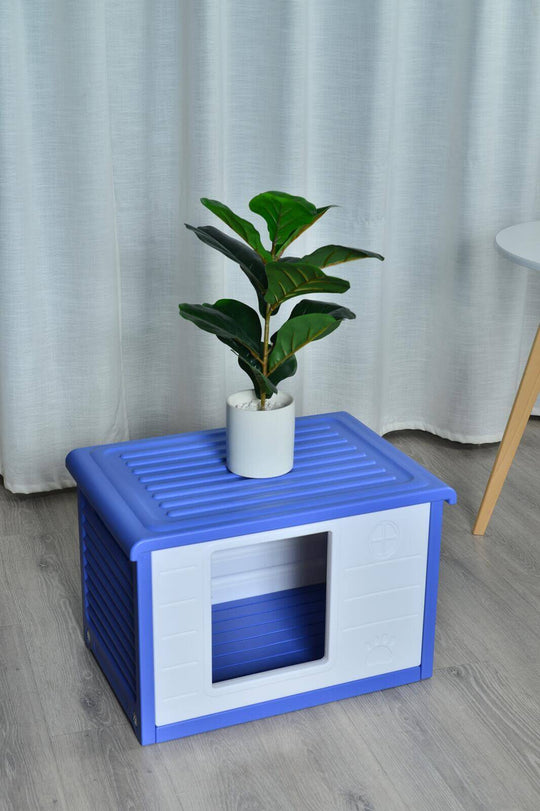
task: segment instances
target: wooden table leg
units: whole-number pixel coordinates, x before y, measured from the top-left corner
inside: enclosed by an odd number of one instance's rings
[[[539,325],[531,350],[500,446],[484,495],[472,533],[479,536],[484,534],[499,496],[533,407],[540,390],[540,327]]]

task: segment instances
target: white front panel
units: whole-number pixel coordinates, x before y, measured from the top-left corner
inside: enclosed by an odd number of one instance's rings
[[[152,569],[156,722],[158,726],[392,671],[418,666],[421,660],[422,635],[430,504],[423,504],[359,516],[152,552]],[[264,570],[264,544],[320,533],[328,533],[327,612],[327,645],[325,659],[212,684],[211,617],[211,556],[218,552],[214,573],[226,579],[215,587],[218,602],[245,596],[233,560],[257,560]],[[272,589],[290,588],[290,569],[284,566],[283,585],[279,581],[279,567],[272,566]],[[226,578],[236,578],[235,591],[227,587]],[[266,574],[261,574],[261,593],[265,593]]]

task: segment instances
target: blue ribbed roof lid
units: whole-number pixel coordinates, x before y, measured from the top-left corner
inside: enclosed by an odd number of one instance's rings
[[[66,465],[131,559],[136,559],[142,552],[175,545],[201,542],[431,501],[446,500],[454,504],[457,496],[451,488],[347,413],[340,412],[300,418],[296,422],[294,470],[284,476],[272,479],[244,479],[229,472],[225,465],[225,430],[217,430],[177,435],[75,450],[69,454]]]

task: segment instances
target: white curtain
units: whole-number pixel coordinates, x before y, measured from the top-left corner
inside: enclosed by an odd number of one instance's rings
[[[493,236],[506,225],[540,218],[540,5],[524,0],[94,0],[4,0],[0,38],[0,452],[6,488],[28,492],[71,485],[63,457],[72,447],[223,425],[225,396],[248,382],[225,346],[179,318],[177,305],[239,296],[252,303],[252,289],[237,267],[201,244],[182,223],[221,225],[198,203],[201,195],[221,199],[245,217],[249,198],[270,188],[302,195],[319,205],[337,203],[298,248],[335,242],[384,253],[386,261],[366,260],[334,269],[351,281],[351,291],[341,299],[358,317],[299,355],[299,373],[284,386],[296,396],[299,414],[346,409],[381,433],[398,428],[421,428],[467,443],[500,439],[540,313],[540,274],[517,267],[496,253]]]

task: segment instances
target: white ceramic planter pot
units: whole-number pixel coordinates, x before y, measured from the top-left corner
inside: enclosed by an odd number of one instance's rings
[[[227,400],[227,466],[232,473],[249,478],[268,478],[280,476],[290,471],[293,466],[295,417],[294,401],[293,397],[280,391],[267,402],[267,409],[263,411],[256,410],[258,401],[254,390],[244,390],[229,396]]]

